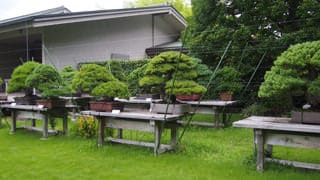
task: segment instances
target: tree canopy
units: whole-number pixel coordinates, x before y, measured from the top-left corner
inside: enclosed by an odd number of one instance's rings
[[[131,7],[143,7],[153,5],[157,5],[167,3],[171,4],[174,7],[186,18],[190,17],[192,15],[192,11],[191,6],[189,2],[191,1],[189,0],[136,0],[132,2],[127,2],[126,6]]]
[[[263,81],[263,76],[267,70],[271,68],[274,60],[291,45],[304,42],[318,40],[320,37],[320,2],[316,0],[289,0],[285,1],[281,0],[275,0],[273,1],[265,0],[192,0],[192,6],[193,14],[190,25],[189,45],[192,56],[202,59],[204,63],[212,67],[217,65],[229,41],[233,41],[225,57],[222,65],[237,67],[242,73],[244,80],[248,81],[255,68],[265,52],[267,52],[263,59],[261,66],[258,70],[253,80],[255,87],[253,91],[257,93],[258,83]]]

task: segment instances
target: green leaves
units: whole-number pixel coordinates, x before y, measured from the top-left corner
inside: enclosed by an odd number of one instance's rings
[[[109,82],[103,83],[99,85],[92,90],[92,94],[93,96],[102,97],[107,97],[111,98],[117,97],[122,98],[126,98],[130,97],[130,93],[127,84],[123,83],[119,81],[111,81]]]
[[[104,67],[99,65],[93,64],[86,64],[82,65],[79,71],[75,76],[72,85],[73,89],[78,90],[89,93],[98,85],[105,82],[111,81],[115,81],[117,79]]]
[[[260,87],[258,94],[259,97],[268,97],[285,95],[304,96],[308,94],[319,94],[318,91],[320,88],[319,78],[320,50],[320,41],[313,41],[315,42],[310,42],[298,44],[290,47],[287,51],[283,52],[276,60],[271,70],[267,72],[265,76],[265,80]]]
[[[33,87],[26,85],[26,80],[27,78],[39,64],[39,63],[33,61],[29,61],[15,68],[12,74],[8,84],[9,84],[7,92],[10,93],[21,90],[25,90]]]

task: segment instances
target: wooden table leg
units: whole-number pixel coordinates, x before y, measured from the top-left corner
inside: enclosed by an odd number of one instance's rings
[[[124,138],[123,137],[123,129],[117,129],[118,133],[117,137],[120,139]]]
[[[266,157],[267,157],[271,158],[273,153],[273,146],[268,144],[267,143],[266,152]]]
[[[257,147],[257,170],[259,171],[263,171],[264,167],[264,143],[263,134],[262,130],[256,129],[255,130],[256,139]]]
[[[63,119],[63,134],[67,135],[68,131],[68,122],[67,113],[65,116],[64,115],[62,121]]]
[[[177,132],[178,128],[178,127],[179,126],[175,125],[171,128],[171,145],[172,149],[176,149],[177,145],[177,136],[178,132],[177,134],[178,130]]]
[[[219,126],[219,113],[216,109],[215,111],[214,118],[214,125],[217,129]]]
[[[103,118],[98,118],[98,146],[101,147],[103,146],[104,142],[104,133],[105,123],[105,119]]]
[[[15,134],[16,128],[16,113],[13,109],[11,112],[12,124],[10,131],[10,134]]]
[[[42,139],[47,139],[48,137],[48,130],[49,118],[50,118],[48,114],[47,113],[44,117],[43,122],[43,135]]]
[[[160,146],[161,140],[161,134],[162,130],[161,127],[161,123],[159,122],[155,122],[154,131],[154,142],[155,140],[154,147],[154,154],[156,157],[159,153]]]
[[[33,127],[36,127],[36,120],[34,119],[31,120],[32,122],[31,126]]]

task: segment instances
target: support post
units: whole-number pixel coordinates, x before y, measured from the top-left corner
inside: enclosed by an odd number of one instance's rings
[[[171,145],[172,149],[176,149],[177,145],[177,133],[178,135],[177,129],[178,131],[177,125],[173,125],[173,127],[171,129]]]
[[[161,140],[161,122],[157,122],[156,120],[154,128],[154,142],[155,140],[154,147],[154,154],[156,157],[159,153],[160,146]]]
[[[48,114],[46,113],[43,120],[43,135],[42,139],[47,139],[48,137],[48,130],[49,118],[50,118]]]
[[[98,146],[101,147],[103,146],[104,142],[104,133],[105,123],[105,119],[102,117],[101,119],[99,116],[98,121]]]
[[[258,129],[255,129],[256,140],[257,146],[257,170],[261,172],[263,171],[264,167],[264,143],[263,134],[262,130]]]
[[[63,134],[67,135],[68,133],[68,121],[67,114],[68,113],[64,114],[63,119],[62,117],[63,121]]]
[[[16,114],[17,114],[15,110],[12,110],[11,112],[12,124],[10,132],[10,134],[15,134],[16,128]]]

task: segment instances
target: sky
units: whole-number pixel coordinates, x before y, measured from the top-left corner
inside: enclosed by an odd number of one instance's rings
[[[61,6],[64,6],[73,12],[82,11],[96,10],[107,9],[116,9],[123,8],[125,3],[133,1],[135,0],[0,0],[0,20],[6,19],[35,12],[53,8]]]

